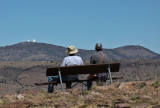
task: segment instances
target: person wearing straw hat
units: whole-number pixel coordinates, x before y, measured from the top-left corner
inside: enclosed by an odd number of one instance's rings
[[[62,63],[61,66],[68,66],[79,65],[83,65],[83,62],[81,57],[76,55],[76,54],[78,51],[79,50],[74,47],[76,46],[68,46],[67,51],[66,49],[66,53],[70,56],[68,56],[64,58]],[[62,76],[63,81],[73,81],[77,79],[78,79],[78,75],[68,75],[66,76]],[[59,80],[59,77],[57,76],[50,76],[48,79],[49,83],[51,81],[55,81]],[[49,93],[53,92],[53,84],[50,84],[48,87],[48,91]],[[67,82],[66,85],[66,89],[70,89],[72,84],[71,82]]]

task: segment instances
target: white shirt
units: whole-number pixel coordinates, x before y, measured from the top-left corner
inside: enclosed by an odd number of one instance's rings
[[[82,61],[81,57],[77,56],[73,55],[75,56],[71,56],[65,57],[63,61],[61,66],[68,66],[79,65],[83,65],[83,61]]]

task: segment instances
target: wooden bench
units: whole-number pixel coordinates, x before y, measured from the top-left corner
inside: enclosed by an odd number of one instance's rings
[[[61,89],[64,90],[62,77],[60,76],[71,75],[86,74],[94,74],[103,73],[107,72],[108,74],[108,79],[109,79],[111,84],[113,83],[112,80],[113,79],[121,79],[124,77],[114,77],[112,78],[111,72],[119,72],[120,64],[121,63],[109,63],[105,64],[93,64],[85,65],[75,66],[71,66],[55,67],[47,68],[46,75],[47,76],[59,76],[60,79],[59,82],[54,81],[52,82],[40,83],[36,83],[34,84],[38,86],[41,85],[55,84],[60,83],[61,85]],[[87,79],[85,80],[80,80],[70,81],[73,82],[82,83],[86,85],[86,84],[82,82],[88,81]]]

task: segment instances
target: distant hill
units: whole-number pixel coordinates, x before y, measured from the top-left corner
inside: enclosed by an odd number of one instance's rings
[[[65,53],[66,49],[65,47],[53,45],[53,44],[40,43],[28,42],[22,42],[20,43],[8,46],[2,47],[0,47],[0,62],[7,61],[59,61],[63,60],[64,57],[68,55]],[[146,60],[150,60],[160,59],[160,54],[155,53],[146,48],[145,48],[141,46],[136,46],[132,45],[130,46],[125,46],[113,49],[105,49],[105,47],[103,51],[107,54],[109,60],[130,60],[134,59],[135,60],[139,59]],[[79,49],[79,51],[78,55],[82,57],[82,59],[87,60],[89,60],[90,56],[96,51],[92,50],[89,50]]]

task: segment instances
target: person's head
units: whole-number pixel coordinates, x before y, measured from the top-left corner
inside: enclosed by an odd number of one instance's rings
[[[96,51],[102,51],[102,44],[100,43],[96,43],[95,48]]]
[[[79,50],[74,47],[76,46],[68,46],[68,47],[66,51],[67,54],[72,55],[76,54],[78,51]]]

